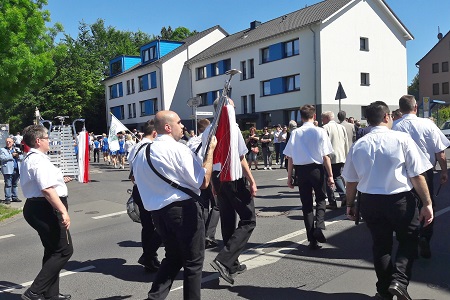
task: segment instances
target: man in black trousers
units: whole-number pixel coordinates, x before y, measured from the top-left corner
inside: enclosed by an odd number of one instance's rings
[[[355,218],[354,202],[357,191],[361,193],[359,207],[372,237],[374,266],[378,280],[376,284],[377,290],[376,299],[391,299],[395,296],[402,300],[411,300],[406,288],[410,280],[413,261],[417,255],[418,239],[420,220],[424,220],[424,226],[428,226],[433,219],[433,212],[429,193],[423,173],[433,167],[415,143],[407,133],[390,130],[392,126],[392,116],[387,105],[381,101],[377,101],[370,104],[366,110],[366,117],[369,124],[373,126],[372,130],[354,143],[348,155],[342,174],[347,183],[347,214],[351,220]],[[416,195],[412,192],[413,188],[420,197],[423,205],[419,215]],[[393,235],[394,231],[398,244],[397,252],[393,255]]]

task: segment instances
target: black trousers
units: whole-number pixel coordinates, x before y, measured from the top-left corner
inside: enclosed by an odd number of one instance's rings
[[[216,257],[216,259],[228,268],[231,273],[235,273],[239,265],[238,258],[245,247],[256,225],[256,217],[253,197],[247,188],[243,178],[230,182],[220,182],[217,172],[213,172],[212,178],[214,186],[217,192],[222,234],[224,246]],[[240,219],[236,228],[236,212]]]
[[[429,191],[433,209],[433,213],[434,211],[435,206],[434,187],[434,175],[433,168],[428,170],[425,173],[425,177],[426,181]],[[434,219],[434,217],[432,221],[428,226],[424,227],[421,227],[419,235],[425,238],[429,241],[430,241],[433,234]],[[422,208],[423,204],[420,200],[419,203],[419,210]]]
[[[388,294],[388,288],[391,282],[396,282],[406,288],[409,283],[413,261],[417,255],[419,226],[417,202],[415,195],[411,192],[407,192],[393,195],[378,195],[361,193],[361,199],[360,208],[366,223],[371,233],[373,242],[373,255],[374,265],[378,280],[377,285],[377,291],[381,294]],[[398,248],[396,253],[392,255],[393,241],[393,232],[395,232],[398,243]]]
[[[295,173],[297,177],[297,181],[301,200],[305,227],[307,234],[308,241],[315,242],[315,238],[313,236],[313,230],[316,228],[325,229],[324,219],[326,207],[326,195],[324,169],[322,164],[309,164],[307,165],[295,165]],[[313,189],[315,194],[316,210],[315,216],[313,210],[313,198],[312,193]]]
[[[94,158],[94,162],[100,162],[99,159],[99,155],[100,149],[98,148],[94,148],[93,154]]]
[[[27,199],[23,210],[24,218],[39,234],[44,250],[44,254],[42,262],[42,268],[31,285],[30,290],[35,293],[42,294],[47,298],[55,296],[59,294],[59,274],[61,270],[73,254],[73,249],[71,237],[69,231],[65,229],[61,222],[59,212],[57,212],[45,198],[38,198],[34,200]],[[61,198],[63,204],[68,207],[66,198]]]
[[[144,208],[140,194],[136,184],[133,187],[132,195],[135,202],[139,208],[142,229],[141,230],[141,240],[143,251],[142,257],[144,261],[144,265],[150,264],[157,256],[157,251],[161,245],[162,241],[160,236],[155,229],[150,211],[148,211]]]
[[[210,187],[206,189],[201,190],[201,197],[203,201],[201,203],[203,207],[204,212],[205,226],[205,234],[207,238],[211,239],[215,239],[216,231],[220,216],[219,208],[215,198]]]
[[[175,202],[159,210],[151,212],[155,227],[165,245],[165,256],[157,273],[150,291],[148,294],[148,299],[165,299],[170,291],[173,281],[183,266],[184,270],[183,293],[183,299],[200,299],[200,294],[205,245],[205,230],[203,216],[203,212],[200,204],[191,199],[182,201]]]

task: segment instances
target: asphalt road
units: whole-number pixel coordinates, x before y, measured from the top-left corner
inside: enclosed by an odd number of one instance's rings
[[[308,250],[298,192],[287,187],[285,170],[275,169],[271,171],[253,171],[259,190],[255,203],[258,216],[256,228],[240,261],[248,266],[248,271],[236,277],[233,287],[221,279],[209,264],[214,259],[218,249],[206,250],[203,274],[202,299],[370,299],[375,293],[376,276],[371,261],[371,242],[369,233],[364,223],[357,226],[344,218],[344,208],[326,213],[327,227],[325,233],[328,241],[320,251]],[[145,272],[136,262],[141,253],[140,242],[140,225],[131,221],[125,212],[125,203],[128,197],[126,190],[132,186],[127,179],[129,170],[119,170],[103,164],[91,164],[91,182],[87,184],[69,182],[69,211],[72,221],[71,230],[74,246],[74,255],[61,273],[61,292],[72,294],[73,300],[104,299],[145,299],[155,274]],[[19,215],[0,224],[0,300],[18,299],[39,272],[43,250],[36,232]],[[433,256],[430,260],[419,259],[414,264],[412,281],[408,289],[414,299],[450,299],[450,241],[449,237],[450,185],[445,185],[437,198],[435,233],[432,243]],[[182,299],[182,272],[180,272],[167,299]],[[221,240],[220,227],[216,237]],[[161,259],[165,251],[159,249]]]

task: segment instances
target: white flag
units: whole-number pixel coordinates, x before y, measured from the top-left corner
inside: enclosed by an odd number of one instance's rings
[[[112,113],[111,115],[112,119],[111,120],[111,124],[109,132],[108,140],[109,144],[109,149],[112,151],[116,151],[120,149],[119,143],[118,140],[117,133],[123,131],[129,131],[127,127],[120,122]]]

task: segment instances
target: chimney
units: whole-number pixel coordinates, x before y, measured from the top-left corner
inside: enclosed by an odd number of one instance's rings
[[[260,25],[261,25],[261,22],[260,21],[256,21],[256,20],[250,23],[250,30],[252,30],[256,28]]]

